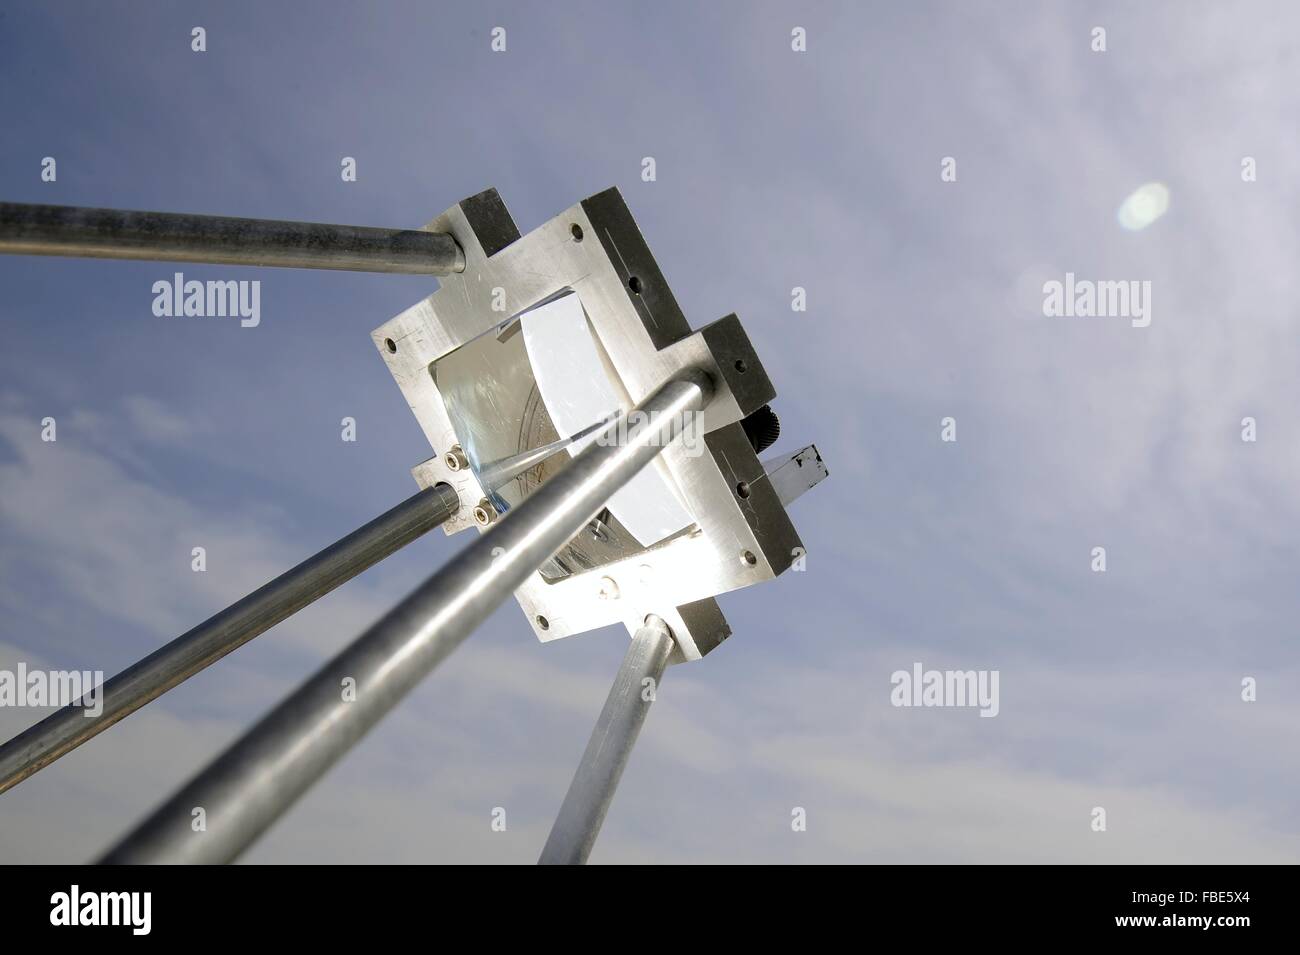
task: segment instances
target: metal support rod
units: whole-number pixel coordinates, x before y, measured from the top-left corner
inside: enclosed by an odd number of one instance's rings
[[[32,204],[0,203],[0,253],[104,258],[437,275],[464,271],[465,255],[451,235],[443,233],[176,213],[164,213]]]
[[[440,484],[420,492],[270,582],[105,682],[98,691],[102,707],[96,717],[86,710],[87,698],[61,709],[0,746],[0,792],[5,791],[260,634],[445,521],[458,510],[457,494],[449,485]]]
[[[539,860],[539,864],[586,864],[637,738],[648,714],[674,645],[670,631],[662,619],[651,614],[634,636],[618,672]]]
[[[596,515],[611,496],[645,466],[685,427],[687,416],[702,409],[713,395],[712,383],[704,373],[692,370],[662,386],[634,410],[642,413],[613,423],[600,437],[321,669],[121,841],[101,861],[108,863],[208,863],[234,860],[519,586]],[[206,811],[206,832],[194,832],[191,823],[196,806]]]

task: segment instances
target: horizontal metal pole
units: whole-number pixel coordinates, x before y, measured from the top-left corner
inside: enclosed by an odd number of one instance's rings
[[[662,619],[651,614],[633,637],[541,855],[539,864],[581,865],[586,863],[604,820],[633,747],[648,714],[674,645],[670,631]]]
[[[102,707],[97,716],[90,716],[82,702],[65,707],[0,746],[0,792],[5,791],[286,618],[447,520],[458,508],[457,494],[449,485],[440,484],[420,492],[270,582],[105,682],[99,690]]]
[[[105,863],[207,863],[231,861],[244,850],[554,553],[585,526],[616,492],[680,433],[689,414],[703,408],[712,396],[712,384],[705,374],[692,371],[664,385],[635,409],[646,414],[610,424],[606,432],[303,684],[106,855]],[[191,823],[196,806],[205,809],[206,832],[194,832]]]
[[[451,235],[443,233],[216,216],[29,204],[0,203],[0,253],[104,258],[439,275],[464,271],[465,256]]]

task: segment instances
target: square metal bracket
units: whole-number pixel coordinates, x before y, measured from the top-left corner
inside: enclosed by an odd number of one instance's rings
[[[704,368],[715,380],[716,393],[703,418],[704,452],[691,456],[677,442],[664,450],[657,462],[695,522],[688,530],[636,553],[550,579],[538,572],[515,594],[538,638],[545,642],[620,622],[634,633],[651,612],[666,620],[685,659],[699,659],[731,633],[714,597],[774,577],[787,569],[804,550],[778,491],[772,486],[740,422],[774,398],[774,388],[737,317],[733,313],[693,333],[618,190],[608,189],[581,202],[523,237],[494,189],[459,202],[424,228],[451,234],[465,252],[465,271],[442,278],[439,290],[376,329],[371,336],[436,454],[412,470],[421,487],[445,481],[457,490],[463,507],[444,527],[449,534],[477,525],[471,511],[487,496],[469,467],[450,468],[444,453],[461,444],[432,371],[436,361],[566,290],[578,294],[593,333],[628,400],[637,403],[670,377],[689,368]]]

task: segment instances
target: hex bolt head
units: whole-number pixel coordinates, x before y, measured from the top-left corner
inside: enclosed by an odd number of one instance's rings
[[[460,445],[455,445],[444,454],[444,463],[449,470],[455,472],[468,468],[468,460]]]
[[[477,524],[486,527],[493,523],[496,517],[496,510],[486,498],[479,502],[473,509],[473,516]]]

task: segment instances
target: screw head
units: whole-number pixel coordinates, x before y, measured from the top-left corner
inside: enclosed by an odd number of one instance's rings
[[[449,470],[455,472],[459,471],[468,467],[468,460],[460,445],[456,445],[447,451],[444,457],[444,463]]]
[[[478,524],[485,527],[493,523],[496,517],[496,510],[486,498],[479,502],[472,510],[473,517]]]

